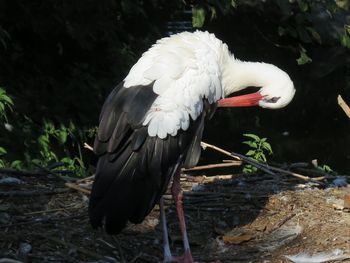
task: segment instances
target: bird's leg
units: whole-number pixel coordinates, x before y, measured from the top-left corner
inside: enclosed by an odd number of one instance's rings
[[[166,219],[165,211],[164,206],[164,200],[162,196],[159,203],[160,207],[160,215],[162,227],[163,235],[163,244],[164,258],[164,262],[172,262],[173,260],[173,258],[171,254],[169,243],[167,226]]]
[[[179,220],[182,236],[184,248],[184,255],[183,262],[186,263],[193,263],[193,259],[191,253],[188,239],[183,208],[182,201],[182,191],[180,183],[180,170],[174,174],[174,175],[172,187],[171,189],[172,195],[175,201],[176,205],[177,212]]]

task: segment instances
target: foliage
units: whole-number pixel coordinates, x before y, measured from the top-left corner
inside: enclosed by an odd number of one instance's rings
[[[7,123],[8,121],[6,113],[6,109],[10,109],[12,112],[13,100],[12,101],[11,97],[9,97],[4,89],[0,87],[0,120],[3,121],[3,120]]]
[[[254,134],[243,134],[243,136],[247,137],[249,140],[242,142],[250,147],[250,150],[245,155],[259,162],[265,163],[267,161],[266,154],[270,155],[273,153],[272,148],[269,142],[267,142],[267,138],[261,138],[258,136]],[[245,165],[242,172],[247,173],[256,172],[257,168],[251,165]]]
[[[341,45],[349,49],[350,49],[350,25],[345,25],[344,28],[344,33],[340,35],[340,41]]]
[[[331,167],[325,164],[321,166],[317,166],[317,168],[325,172],[329,173],[333,173],[334,172],[332,168],[331,170]]]
[[[59,169],[67,169],[73,171],[76,175],[81,176],[85,175],[86,168],[83,159],[79,142],[77,142],[79,155],[71,158],[68,152],[67,142],[68,137],[75,138],[74,134],[77,130],[74,124],[71,121],[67,127],[61,123],[57,128],[52,121],[44,120],[41,133],[37,139],[36,147],[38,150],[38,156],[36,157],[32,154],[29,153],[30,143],[24,143],[27,147],[25,154],[25,161],[20,160],[16,160],[9,162],[3,157],[7,154],[7,150],[3,147],[0,147],[0,168],[9,167],[16,169],[21,169],[25,167],[48,167],[54,165]],[[5,124],[9,125],[6,113],[6,109],[13,111],[13,100],[9,97],[4,89],[0,88],[0,118],[1,122],[7,121]],[[56,144],[51,141],[55,140],[57,144],[64,148],[65,153],[64,157],[60,159],[52,148]],[[27,117],[27,129],[32,130],[33,126],[33,122]],[[94,136],[94,129],[86,131],[89,138]],[[26,141],[35,139],[27,135]]]
[[[41,134],[40,135],[37,140],[37,147],[39,151],[37,158],[33,158],[27,151],[26,155],[27,163],[30,167],[32,165],[40,167],[49,167],[55,170],[65,170],[67,169],[73,172],[77,176],[86,176],[86,167],[84,158],[82,154],[82,150],[81,141],[83,141],[94,136],[94,129],[83,130],[78,130],[74,124],[71,121],[68,126],[63,125],[62,123],[57,126],[52,121],[44,120]],[[71,147],[77,148],[76,149],[77,154],[71,154]],[[58,155],[56,152],[62,152]],[[55,147],[59,149],[54,149]]]
[[[306,54],[306,50],[302,47],[300,49],[300,57],[297,59],[296,60],[298,65],[303,65],[309,63],[313,62],[312,61],[312,59]]]
[[[192,26],[196,28],[200,28],[204,25],[205,19],[205,10],[201,7],[193,7],[192,10]]]
[[[8,96],[6,92],[3,88],[0,88],[0,125],[4,123],[5,125],[8,121],[8,119],[6,114],[6,110],[8,109],[12,110],[13,102],[11,98],[11,97]],[[3,157],[7,152],[5,148],[0,146],[0,168],[6,166],[6,163]]]

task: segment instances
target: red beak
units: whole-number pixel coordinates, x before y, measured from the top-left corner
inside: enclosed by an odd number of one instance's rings
[[[244,107],[257,106],[259,105],[259,101],[264,97],[258,92],[254,93],[238,96],[222,99],[218,101],[218,107]]]

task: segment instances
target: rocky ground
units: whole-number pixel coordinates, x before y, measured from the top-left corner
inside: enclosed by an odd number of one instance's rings
[[[233,174],[231,175],[209,177],[203,176],[182,176],[182,184],[185,190],[184,201],[190,240],[194,258],[199,262],[291,262],[284,256],[302,253],[314,254],[322,252],[342,255],[344,262],[350,262],[350,213],[344,206],[344,195],[350,192],[350,187],[332,187],[331,179],[321,185],[304,181],[288,175],[248,174]],[[0,181],[5,179],[5,183],[0,183],[0,262],[37,262],[162,262],[162,237],[158,218],[160,210],[157,206],[142,224],[129,226],[120,235],[113,237],[92,229],[89,224],[87,214],[88,194],[65,187],[66,181],[57,176],[44,173],[34,173],[2,171],[0,175]],[[166,195],[167,215],[173,253],[179,256],[182,252],[182,245],[174,206],[170,195]],[[80,182],[79,187],[89,186],[90,180]]]

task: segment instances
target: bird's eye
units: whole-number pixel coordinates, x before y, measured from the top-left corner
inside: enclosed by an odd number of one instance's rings
[[[265,98],[265,102],[270,103],[275,103],[281,98],[279,97],[272,97],[274,98],[266,99]]]

